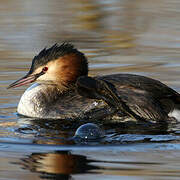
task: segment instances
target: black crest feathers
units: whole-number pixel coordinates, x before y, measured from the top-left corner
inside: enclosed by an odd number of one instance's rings
[[[38,55],[33,58],[31,67],[29,73],[31,73],[37,68],[41,66],[45,65],[50,61],[58,59],[58,58],[68,54],[74,53],[82,57],[83,57],[84,60],[86,64],[88,64],[87,60],[84,55],[84,54],[78,51],[72,44],[68,43],[62,43],[61,45],[57,44],[54,44],[52,47],[48,48],[44,48]]]

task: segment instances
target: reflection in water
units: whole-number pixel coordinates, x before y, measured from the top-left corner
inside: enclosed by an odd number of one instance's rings
[[[42,119],[39,120],[39,119],[23,118],[19,118],[18,125],[19,123],[19,127],[16,130],[16,132],[24,137],[26,136],[28,137],[32,137],[33,140],[32,143],[37,144],[50,144],[63,145],[67,145],[74,144],[74,140],[70,139],[74,134],[74,129],[73,125],[72,128],[66,120],[67,124],[61,121],[48,120]]]
[[[89,145],[120,144],[129,143],[133,143],[137,142],[141,143],[146,142],[161,142],[179,140],[178,136],[172,135],[167,135],[173,132],[173,124],[157,124],[151,123],[147,124],[141,124],[130,122],[121,123],[115,124],[110,124],[102,125],[98,124],[91,127],[88,123],[81,126],[81,125],[77,123],[76,126],[74,124],[66,124],[68,121],[47,120],[43,119],[39,120],[32,120],[29,118],[19,118],[19,128],[17,128],[16,133],[21,135],[23,138],[25,137],[33,139],[32,142],[34,144],[60,145],[80,145],[84,144]]]
[[[72,179],[71,178],[71,174],[87,173],[91,170],[94,170],[99,169],[98,167],[90,164],[91,160],[88,160],[85,156],[72,154],[68,151],[56,151],[58,152],[46,153],[34,153],[25,158],[22,158],[20,163],[19,164],[23,167],[21,168],[27,169],[33,172],[37,172],[41,174],[40,177],[43,179],[47,178],[48,179],[55,179],[60,178],[64,180]]]
[[[75,19],[74,24],[76,24],[75,28],[82,30],[89,31],[98,31],[103,28],[103,19],[107,18],[106,17],[106,13],[104,10],[104,5],[98,1],[94,0],[85,0],[87,1],[79,0],[73,0],[75,4],[74,5],[72,8],[72,11],[75,15]]]
[[[32,120],[31,118],[21,118],[20,117],[19,122],[20,127],[16,129],[16,132],[24,136],[25,137],[33,136],[33,142],[31,143],[38,144],[49,144],[64,145],[68,145],[86,143],[92,143],[92,144],[96,143],[96,144],[100,143],[104,136],[104,132],[98,125],[91,123],[90,123],[83,124],[83,122],[79,123],[71,123],[66,120],[59,120],[39,119],[41,120],[36,119]]]
[[[153,171],[145,169],[149,166],[153,167],[154,166],[161,166],[165,164],[162,162],[159,163],[155,161],[151,161],[147,162],[143,161],[130,161],[124,160],[126,161],[110,160],[99,160],[89,159],[85,156],[82,155],[72,154],[68,151],[55,151],[57,152],[41,153],[33,153],[25,158],[21,158],[21,161],[14,164],[19,164],[22,168],[30,171],[35,172],[40,174],[40,178],[45,179],[58,179],[67,180],[72,179],[72,176],[76,174],[97,174],[101,173],[102,174],[117,175],[121,176],[126,175],[146,175],[150,173],[160,174],[164,171],[153,170]]]

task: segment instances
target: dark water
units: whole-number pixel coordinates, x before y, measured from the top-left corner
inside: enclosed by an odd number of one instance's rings
[[[180,2],[176,0],[153,0],[149,1],[137,0],[111,0],[107,1],[85,0],[52,1],[44,0],[20,0],[16,1],[2,0],[0,6],[0,101],[0,179],[33,179],[105,179],[142,180],[179,179],[180,173],[180,125],[176,124],[166,127],[151,127],[126,125],[112,126],[99,126],[104,132],[104,137],[90,141],[73,138],[77,127],[68,125],[64,122],[58,123],[47,121],[35,121],[29,118],[25,119],[16,116],[16,108],[21,95],[27,87],[9,90],[5,88],[15,80],[23,76],[27,71],[33,57],[43,48],[59,42],[69,41],[88,56],[91,75],[99,75],[123,72],[145,75],[160,80],[180,92],[179,72],[180,68]]]

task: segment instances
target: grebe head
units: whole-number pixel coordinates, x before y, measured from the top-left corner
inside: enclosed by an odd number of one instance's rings
[[[74,46],[68,43],[64,43],[60,45],[56,44],[54,45],[48,49],[43,49],[38,55],[33,58],[31,67],[27,75],[11,84],[8,88],[13,88],[17,87],[37,81],[36,82],[43,84],[53,84],[58,86],[62,88],[62,87],[66,87],[70,84],[74,84],[79,76],[83,76],[88,74],[88,63],[86,58],[83,53],[79,52],[78,50],[74,48]]]

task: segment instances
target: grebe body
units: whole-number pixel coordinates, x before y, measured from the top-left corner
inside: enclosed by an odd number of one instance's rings
[[[61,45],[55,45],[48,49],[44,49],[33,59],[31,67],[27,75],[19,80],[11,84],[8,88],[16,87],[35,82],[37,83],[34,84],[25,91],[20,100],[17,110],[19,114],[30,117],[40,118],[63,119],[93,119],[98,118],[102,119],[126,116],[136,120],[155,121],[165,121],[175,117],[176,120],[180,119],[180,114],[178,109],[180,108],[180,94],[171,88],[157,80],[138,75],[128,74],[116,74],[103,76],[91,77],[88,76],[88,65],[87,58],[70,44],[68,42]]]

